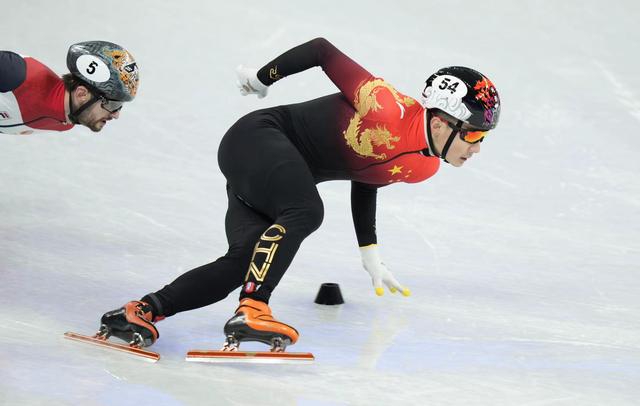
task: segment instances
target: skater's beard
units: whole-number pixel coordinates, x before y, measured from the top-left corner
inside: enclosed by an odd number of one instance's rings
[[[86,126],[94,132],[99,132],[103,129],[107,122],[113,119],[112,114],[105,110],[100,106],[100,103],[96,103],[93,107],[89,109],[82,113],[78,119],[79,124]]]
[[[103,119],[95,119],[91,121],[83,122],[82,118],[79,123],[91,129],[94,132],[99,132],[103,129],[106,124],[107,121],[111,120],[110,118],[102,120]]]

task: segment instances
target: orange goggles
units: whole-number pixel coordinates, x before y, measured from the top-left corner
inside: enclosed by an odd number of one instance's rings
[[[473,144],[480,142],[482,142],[484,138],[488,132],[486,131],[479,131],[475,130],[473,131],[469,130],[459,129],[459,137],[464,141],[468,143]]]
[[[473,144],[483,141],[484,137],[487,135],[488,131],[477,130],[465,129],[448,121],[447,122],[450,128],[457,131],[460,139],[468,143]]]

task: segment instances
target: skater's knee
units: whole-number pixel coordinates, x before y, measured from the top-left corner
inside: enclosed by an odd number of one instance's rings
[[[309,225],[310,229],[310,233],[318,229],[322,223],[324,218],[324,207],[322,201],[319,199],[309,206],[307,210],[307,218]]]
[[[288,219],[287,223],[290,225],[290,229],[305,235],[309,235],[310,234],[319,228],[323,221],[324,215],[324,209],[321,199],[307,203],[304,207],[289,210],[282,216]]]
[[[255,244],[255,240],[248,238],[240,243],[230,245],[227,252],[223,258],[227,261],[244,261],[246,257],[250,255],[253,251]]]

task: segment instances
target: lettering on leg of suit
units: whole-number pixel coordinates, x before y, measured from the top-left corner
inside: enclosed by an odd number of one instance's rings
[[[271,226],[261,235],[260,240],[256,243],[249,268],[245,278],[245,283],[244,292],[251,293],[259,289],[260,285],[265,279],[271,265],[274,259],[279,246],[279,241],[283,238],[286,233],[286,229],[277,223]]]

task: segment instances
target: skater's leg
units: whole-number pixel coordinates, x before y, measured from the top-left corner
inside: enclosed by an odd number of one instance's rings
[[[272,293],[292,261],[303,240],[322,224],[323,206],[315,185],[315,180],[308,166],[296,148],[281,131],[273,128],[262,129],[250,128],[249,134],[260,135],[251,137],[244,136],[247,132],[241,132],[232,137],[225,137],[219,152],[220,165],[229,182],[243,200],[273,221],[252,242],[252,250],[245,273],[240,305],[236,310],[236,314],[225,324],[225,334],[239,340],[271,342],[275,339],[294,344],[299,336],[295,329],[274,319],[267,304]],[[252,127],[245,123],[238,127],[247,130],[244,126]]]
[[[132,301],[118,309],[105,313],[101,320],[101,332],[108,336],[113,335],[129,342],[134,341],[142,346],[148,346],[154,343],[159,336],[158,332],[153,323],[158,320],[176,313],[204,306],[223,299],[232,291],[241,285],[253,248],[253,242],[272,221],[243,204],[227,187],[229,206],[225,221],[225,225],[229,247],[227,254],[216,261],[187,272],[159,291],[145,296],[139,301]]]
[[[227,322],[224,329],[228,344],[238,341],[260,341],[282,348],[297,341],[299,334],[293,327],[275,320],[267,303],[272,293],[293,259],[302,241],[321,224],[323,217],[323,206],[308,168],[303,162],[289,161],[275,168],[270,174],[266,183],[269,191],[267,199],[259,200],[254,196],[250,201],[255,207],[274,217],[274,223],[261,234],[255,245],[245,278],[239,305],[234,316]]]
[[[255,243],[241,293],[241,299],[247,297],[268,303],[271,294],[276,287],[291,263],[303,240],[319,227],[322,222],[324,213],[323,204],[318,193],[313,177],[304,161],[292,159],[273,168],[265,183],[268,191],[263,199],[252,196],[250,201],[257,209],[265,213],[275,221],[260,236]]]
[[[150,303],[156,311],[155,315],[167,317],[176,313],[206,306],[224,299],[232,291],[241,286],[249,261],[255,240],[264,230],[270,224],[270,220],[249,207],[237,198],[232,190],[228,185],[227,190],[229,205],[225,220],[225,226],[229,247],[228,252],[222,257],[211,263],[199,267],[185,273],[159,291],[145,296],[143,300]]]

